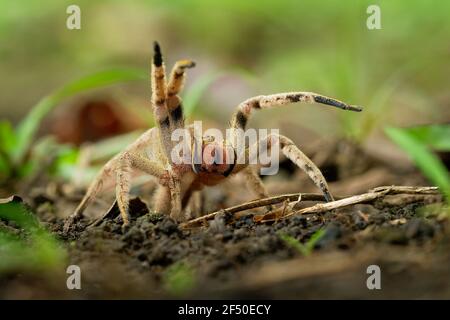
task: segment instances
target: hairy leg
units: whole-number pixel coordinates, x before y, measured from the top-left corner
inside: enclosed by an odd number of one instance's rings
[[[169,118],[170,131],[172,132],[177,129],[183,129],[185,125],[182,102],[182,100],[178,94],[180,93],[183,88],[186,76],[185,69],[195,67],[195,63],[189,60],[183,60],[177,62],[173,68],[169,79],[167,93],[166,102],[167,110]],[[175,147],[175,142],[172,142],[172,147]]]
[[[271,148],[275,147],[278,144],[283,154],[307,174],[314,183],[323,193],[326,201],[332,201],[334,200],[331,194],[327,183],[323,175],[318,167],[296,146],[292,140],[282,135],[271,134],[264,139],[257,142],[255,150],[259,150],[264,147]],[[248,164],[241,164],[234,167],[233,174],[248,169]],[[250,154],[247,148],[246,153],[247,163],[252,163],[256,154]]]
[[[338,100],[314,93],[308,92],[289,92],[287,93],[282,93],[270,95],[263,95],[250,98],[239,104],[237,110],[233,116],[231,122],[231,128],[237,129],[238,128],[245,129],[247,123],[253,109],[263,109],[272,107],[285,105],[298,102],[311,103],[319,103],[335,107],[346,110],[357,111],[363,110],[359,107],[347,104]]]
[[[129,226],[129,214],[128,210],[129,202],[129,194],[131,183],[131,160],[126,152],[122,157],[119,158],[116,170],[116,198],[119,209],[123,222],[123,226]]]
[[[190,60],[181,60],[176,62],[171,72],[168,84],[168,90],[167,95],[169,98],[173,96],[178,95],[183,89],[186,77],[186,69],[195,67],[195,63]]]
[[[153,114],[160,133],[159,137],[167,160],[170,164],[170,153],[172,148],[171,137],[170,121],[166,103],[167,90],[166,83],[165,68],[159,44],[155,41],[154,46],[154,54],[151,73],[152,95]]]
[[[265,198],[269,197],[269,195],[265,186],[255,167],[253,166],[249,166],[244,169],[243,169],[242,173],[245,175],[247,186],[254,191],[256,195],[260,198]],[[272,206],[270,204],[269,206],[265,206],[268,211],[272,210]]]
[[[125,151],[124,152],[115,157],[106,164],[91,184],[85,196],[75,211],[67,220],[63,229],[67,232],[73,223],[82,217],[83,212],[89,204],[91,204],[102,187],[104,180],[111,176],[112,172],[116,171],[116,197],[118,206],[125,226],[129,223],[128,207],[129,201],[129,196],[131,173],[131,169],[138,169],[147,174],[160,178],[167,172],[161,165],[133,152]]]
[[[131,173],[132,168],[141,170],[143,172],[161,179],[167,172],[160,164],[150,161],[149,159],[137,154],[129,152],[124,152],[118,160],[118,163],[116,169],[116,197],[118,206],[125,226],[129,224],[129,213],[128,211]]]
[[[279,135],[279,142],[281,149],[285,156],[289,159],[299,167],[307,174],[317,187],[321,190],[324,195],[325,199],[329,202],[334,200],[331,194],[327,183],[323,175],[318,167],[296,146],[293,141],[284,136]]]
[[[170,177],[168,186],[160,185],[157,190],[154,197],[154,211],[165,214],[169,214],[171,218],[177,221],[183,220],[182,213],[181,196],[181,192],[180,183],[177,178],[173,177]]]
[[[94,201],[97,195],[102,189],[105,180],[110,178],[112,172],[116,164],[116,160],[117,159],[113,158],[105,165],[97,175],[93,181],[90,185],[87,191],[82,200],[75,210],[66,220],[64,226],[64,232],[67,232],[69,230],[70,226],[83,217],[83,213],[86,208]]]
[[[182,210],[181,187],[181,182],[175,175],[171,175],[169,178],[170,203],[171,204],[170,217],[175,220],[178,221],[183,221]]]

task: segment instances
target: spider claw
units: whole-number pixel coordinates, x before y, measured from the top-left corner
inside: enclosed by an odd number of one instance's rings
[[[359,112],[363,111],[363,108],[359,106],[353,105],[349,105],[348,110],[352,111]]]

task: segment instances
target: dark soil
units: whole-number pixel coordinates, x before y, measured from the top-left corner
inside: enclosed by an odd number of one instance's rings
[[[131,204],[132,222],[128,230],[122,231],[120,218],[114,218],[114,208],[109,218],[87,227],[93,219],[84,219],[67,235],[62,234],[63,215],[68,214],[77,203],[79,194],[66,195],[60,185],[51,189],[35,188],[27,200],[46,226],[59,237],[68,251],[68,264],[80,265],[82,272],[82,290],[67,290],[65,269],[43,274],[13,272],[0,278],[0,298],[260,298],[450,298],[450,236],[447,220],[436,214],[432,208],[442,200],[437,196],[414,197],[390,196],[372,203],[355,205],[318,215],[296,216],[269,224],[254,223],[253,216],[261,210],[248,211],[244,216],[231,222],[219,215],[206,226],[182,231],[177,223],[165,216],[149,211],[143,199],[151,201],[151,187],[136,190],[142,196],[133,199]],[[334,194],[345,195],[356,194],[381,185],[425,185],[426,181],[413,169],[398,169],[360,152],[357,163],[338,159],[332,151],[318,163],[330,181],[330,187]],[[205,213],[252,199],[241,180],[235,179],[224,186],[208,189],[205,193]],[[304,175],[283,162],[280,176],[266,179],[270,192],[276,194],[287,192],[317,192],[307,181]],[[326,231],[315,244],[312,253],[306,256],[283,239],[287,235],[305,244],[320,228]],[[374,264],[381,268],[381,290],[369,290],[366,285],[368,266]],[[91,215],[101,216],[107,207],[91,209]],[[320,155],[310,152],[311,157]]]

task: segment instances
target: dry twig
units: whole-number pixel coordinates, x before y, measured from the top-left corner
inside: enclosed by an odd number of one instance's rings
[[[383,197],[387,195],[402,194],[414,194],[429,195],[438,194],[438,187],[421,187],[399,186],[383,186],[371,190],[367,193],[343,198],[341,197],[336,197],[336,201],[325,203],[320,203],[310,207],[292,211],[282,216],[282,219],[295,215],[315,214],[360,203],[367,203]],[[300,196],[302,201],[324,201],[322,194],[306,194],[296,193],[294,194],[288,194],[262,199],[252,201],[225,209],[220,210],[186,222],[181,224],[181,228],[187,228],[192,227],[212,219],[219,214],[231,214],[272,204],[276,204],[286,201],[292,202],[297,201]],[[258,222],[268,222],[280,219],[275,210],[267,214],[268,219],[259,219]],[[277,217],[275,220],[273,216]]]
[[[197,218],[193,219],[181,224],[181,228],[186,228],[194,226],[206,221],[213,219],[216,215],[221,214],[232,214],[243,211],[275,204],[281,203],[286,201],[290,202],[297,201],[300,196],[302,201],[325,201],[325,200],[322,194],[304,193],[294,193],[292,194],[287,194],[275,196],[267,198],[259,199],[255,200],[231,207],[210,213]],[[340,199],[339,197],[336,198]]]

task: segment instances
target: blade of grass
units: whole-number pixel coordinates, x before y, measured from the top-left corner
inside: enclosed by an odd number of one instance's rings
[[[306,250],[307,248],[308,253],[312,252],[312,251],[319,240],[325,235],[326,231],[323,229],[318,229],[305,244]]]
[[[317,242],[325,235],[326,231],[324,229],[320,229],[315,232],[307,242],[303,244],[300,241],[293,237],[289,235],[284,233],[280,233],[279,235],[282,241],[283,241],[289,246],[300,252],[302,255],[307,256],[311,254]]]
[[[408,133],[412,135],[415,139],[437,151],[450,151],[450,124],[443,125],[432,125],[422,126],[405,129]]]
[[[0,219],[8,221],[14,221],[17,226],[24,229],[29,230],[38,228],[39,224],[37,220],[27,209],[21,202],[21,199],[17,197],[13,197],[10,201],[2,201],[0,204]]]
[[[446,198],[448,203],[450,200],[450,174],[438,157],[428,150],[424,144],[416,138],[413,134],[409,133],[407,129],[403,129],[391,127],[386,127],[385,131],[388,136],[408,154],[417,166],[430,181],[437,185],[442,193]]]
[[[289,235],[284,233],[279,233],[279,236],[284,243],[288,246],[291,247],[300,252],[303,254],[305,253],[304,249],[304,245],[300,243],[300,241]]]
[[[102,71],[86,76],[68,84],[51,94],[45,97],[38,102],[21,122],[18,127],[16,133],[17,138],[16,145],[12,154],[12,159],[15,164],[21,163],[41,122],[46,115],[60,103],[65,99],[81,92],[122,82],[146,79],[147,75],[143,70],[137,69],[114,69],[106,71]]]
[[[8,154],[13,150],[16,143],[16,139],[15,135],[14,130],[10,122],[6,121],[0,121],[0,150],[1,150],[3,154]]]

